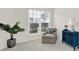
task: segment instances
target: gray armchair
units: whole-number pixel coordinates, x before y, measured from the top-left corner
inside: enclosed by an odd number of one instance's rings
[[[57,39],[57,29],[55,28],[51,29],[50,29],[45,33],[43,33],[42,39],[42,43],[55,44]]]

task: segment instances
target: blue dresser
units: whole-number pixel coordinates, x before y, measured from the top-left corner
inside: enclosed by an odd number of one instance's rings
[[[78,32],[74,31],[73,32],[67,29],[64,29],[62,32],[62,44],[64,42],[69,45],[73,47],[73,48],[75,52],[75,49],[78,45]]]

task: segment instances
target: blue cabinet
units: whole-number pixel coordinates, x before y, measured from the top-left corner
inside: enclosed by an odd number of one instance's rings
[[[78,32],[74,31],[73,32],[66,29],[65,28],[62,32],[62,44],[64,42],[69,45],[72,46],[75,51],[76,46],[78,46]]]

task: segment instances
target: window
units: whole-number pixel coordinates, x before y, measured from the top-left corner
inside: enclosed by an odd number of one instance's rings
[[[47,12],[36,10],[29,9],[29,20],[30,28],[29,26],[30,30],[30,33],[37,33],[41,31],[42,32],[46,31],[46,30],[48,27],[50,22],[49,17],[50,16],[48,12]],[[39,28],[40,28],[40,29],[39,30]]]
[[[41,31],[43,32],[47,30],[49,24],[47,23],[41,23]]]

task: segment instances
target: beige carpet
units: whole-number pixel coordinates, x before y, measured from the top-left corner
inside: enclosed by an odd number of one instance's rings
[[[22,43],[17,44],[15,47],[11,48],[6,48],[1,51],[73,51],[73,48],[70,46],[64,43],[62,45],[61,41],[62,43],[61,39],[59,42],[58,40],[56,44],[43,44],[41,43],[41,39],[36,39],[38,40],[34,40]],[[77,48],[76,49],[77,52],[79,49]]]

